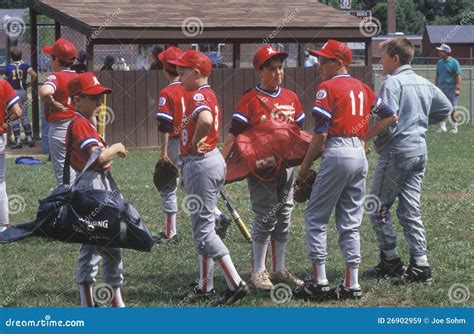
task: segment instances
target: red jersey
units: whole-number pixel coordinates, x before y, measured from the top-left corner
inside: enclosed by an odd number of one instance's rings
[[[217,145],[219,139],[220,115],[220,111],[217,98],[214,92],[210,86],[206,84],[199,87],[196,91],[187,93],[187,97],[185,105],[185,113],[183,118],[181,128],[182,126],[180,153],[183,156],[190,153],[196,153],[192,147],[192,141],[196,128],[198,115],[201,111],[206,110],[210,111],[213,117],[213,122],[206,136],[205,144],[211,145],[209,151],[212,151]]]
[[[89,158],[89,154],[87,153],[87,149],[93,146],[97,146],[101,148],[105,147],[95,127],[91,124],[89,120],[79,113],[75,113],[73,121],[70,124],[67,130],[66,139],[66,148],[69,144],[69,137],[72,130],[72,144],[70,154],[70,164],[73,169],[79,172],[83,170],[87,161]]]
[[[8,126],[5,119],[6,113],[14,104],[19,102],[19,98],[13,89],[8,82],[4,80],[0,80],[0,124],[3,124],[0,128],[0,136],[7,132]]]
[[[48,76],[48,77],[44,83],[53,87],[54,91],[53,97],[57,101],[64,105],[68,106],[70,108],[64,112],[58,112],[50,111],[47,103],[45,106],[45,112],[48,123],[52,123],[72,118],[74,117],[75,107],[69,102],[68,82],[79,75],[76,72],[71,70],[62,70],[64,71],[54,73]]]
[[[303,111],[298,97],[293,91],[280,87],[273,93],[266,91],[257,86],[245,92],[242,96],[237,104],[236,111],[232,117],[244,123],[248,126],[254,126],[258,124],[262,121],[270,118],[279,120],[290,123],[299,123],[304,120],[305,115]]]
[[[315,104],[313,108],[313,114],[316,118],[320,117],[329,122],[328,136],[337,137],[362,137],[366,135],[371,115],[371,110],[377,99],[376,95],[371,88],[348,74],[338,75],[320,84],[317,90]]]
[[[157,120],[161,122],[167,122],[172,124],[172,130],[170,133],[170,137],[178,137],[181,133],[181,125],[183,117],[185,110],[186,92],[182,86],[181,82],[172,82],[166,87],[160,91],[160,95],[158,105],[156,116]]]

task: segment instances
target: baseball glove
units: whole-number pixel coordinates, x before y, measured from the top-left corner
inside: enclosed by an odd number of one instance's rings
[[[297,180],[294,185],[294,189],[293,198],[295,202],[299,203],[303,203],[309,200],[312,191],[312,187],[316,177],[316,172],[312,170],[310,170],[310,172],[307,178],[303,181]]]
[[[176,181],[176,180],[179,175],[178,169],[176,167],[173,162],[168,159],[159,159],[156,164],[153,177],[153,181],[158,191],[162,191],[169,185]]]

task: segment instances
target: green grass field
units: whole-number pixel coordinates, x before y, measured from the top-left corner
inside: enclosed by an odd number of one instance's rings
[[[435,284],[429,287],[414,285],[395,287],[386,282],[360,280],[365,296],[359,301],[333,302],[320,304],[325,306],[471,306],[473,299],[457,304],[448,293],[453,284],[462,284],[465,292],[474,291],[473,261],[474,209],[474,127],[462,126],[458,135],[434,133],[435,127],[429,130],[429,161],[422,194],[422,208]],[[75,267],[79,248],[79,244],[65,244],[38,238],[32,238],[19,242],[1,246],[0,269],[0,302],[5,306],[78,306],[79,296],[75,280]],[[130,250],[124,250],[125,283],[123,291],[127,305],[133,307],[162,306],[183,306],[174,299],[175,293],[184,289],[198,277],[198,265],[193,245],[189,218],[181,209],[178,230],[180,241],[177,245],[156,245],[149,254]],[[152,183],[152,171],[158,155],[157,149],[131,150],[126,160],[115,160],[113,174],[124,195],[134,204],[155,235],[162,230],[163,218],[159,196]],[[9,159],[7,170],[7,187],[10,198],[11,223],[15,224],[31,219],[35,216],[39,198],[45,197],[53,187],[52,165],[45,161],[37,167],[15,165],[13,159]],[[287,261],[288,267],[295,272],[303,275],[311,269],[306,251],[303,216],[305,205],[297,205],[294,209]],[[251,247],[242,238],[236,227],[232,225],[226,242],[237,268],[245,280],[249,281],[251,266]],[[328,278],[332,284],[342,278],[344,268],[341,254],[337,244],[337,236],[334,221],[330,221],[329,232]],[[368,219],[365,215],[361,231],[362,253],[362,270],[378,261],[378,250]],[[245,220],[250,223],[252,216],[249,206],[249,197],[245,181],[226,186],[226,191]],[[258,292],[253,289],[250,295],[238,305],[268,307],[313,307],[318,304],[292,300],[282,304],[274,304],[268,293]],[[404,261],[409,259],[400,227],[396,221],[396,228],[399,234],[399,248]],[[369,156],[370,168],[368,183],[369,187],[377,156],[372,152]],[[221,292],[224,287],[222,275],[216,270],[216,289]],[[185,195],[179,191],[179,206]],[[100,273],[98,282],[103,282]]]

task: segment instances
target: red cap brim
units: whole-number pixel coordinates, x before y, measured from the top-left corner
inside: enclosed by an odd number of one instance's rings
[[[317,51],[315,50],[309,50],[309,52],[311,55],[319,57],[320,56],[327,58],[333,59],[337,59],[338,58],[333,55],[329,54],[322,50]]]
[[[113,91],[109,88],[108,88],[100,86],[95,86],[81,91],[82,94],[93,95],[109,94]]]
[[[168,63],[179,67],[187,67],[191,68],[193,67],[189,64],[187,64],[183,62],[179,59],[175,59],[177,60],[172,60],[168,61]]]
[[[49,45],[46,45],[48,46],[44,46],[42,49],[42,52],[45,54],[49,55],[53,55],[53,47]]]

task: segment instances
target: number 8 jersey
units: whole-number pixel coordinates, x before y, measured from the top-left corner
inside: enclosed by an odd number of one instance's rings
[[[372,116],[372,107],[376,104],[377,100],[376,95],[372,89],[360,81],[347,74],[335,76],[319,85],[317,90],[315,104],[313,108],[313,114],[316,119],[316,125],[315,132],[327,132],[329,137],[364,137],[367,132],[369,123]]]
[[[185,113],[183,117],[182,124],[180,155],[193,154],[198,154],[192,147],[192,141],[196,128],[199,113],[207,109],[213,116],[213,122],[206,136],[207,136],[205,143],[210,145],[209,152],[215,149],[219,140],[219,130],[220,124],[219,119],[220,115],[220,111],[217,98],[212,88],[208,84],[200,86],[196,91],[187,94],[187,100],[185,104]]]

